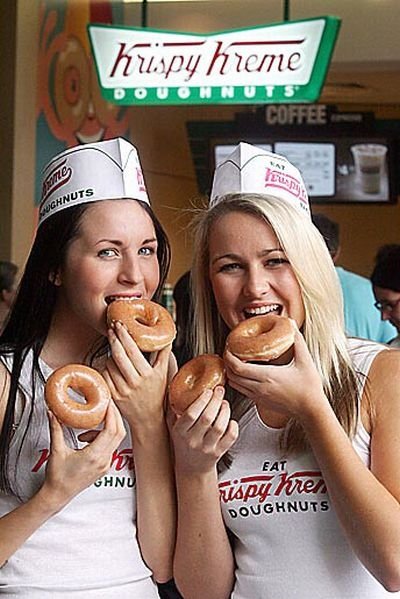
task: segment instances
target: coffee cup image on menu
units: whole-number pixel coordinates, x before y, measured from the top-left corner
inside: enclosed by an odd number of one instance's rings
[[[387,151],[387,147],[381,144],[357,144],[350,147],[353,155],[355,167],[356,177],[360,184],[362,192],[369,194],[376,194],[380,193],[382,184],[383,177],[385,170],[385,164]]]

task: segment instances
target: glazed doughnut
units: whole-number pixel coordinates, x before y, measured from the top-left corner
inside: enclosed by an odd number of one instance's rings
[[[107,310],[107,318],[108,326],[112,326],[116,322],[120,322],[124,324],[131,336],[143,352],[150,352],[157,351],[165,347],[172,342],[176,334],[176,330],[174,322],[169,312],[162,306],[150,300],[142,299],[118,299],[111,302]]]
[[[213,389],[218,385],[223,385],[225,382],[225,370],[223,361],[218,355],[210,354],[205,354],[192,359],[184,364],[176,374],[170,383],[168,396],[171,407],[178,416],[183,413],[191,403],[201,395],[201,393],[207,389]]]
[[[70,364],[54,371],[47,380],[45,387],[45,397],[48,407],[61,422],[70,427],[82,429],[90,429],[95,427],[103,421],[111,398],[110,392],[106,383],[101,374],[92,368],[78,364]],[[85,399],[86,403],[80,403],[69,396],[67,391],[69,388],[81,394]]]
[[[226,347],[229,351],[243,361],[259,361],[268,362],[276,360],[290,349],[294,342],[295,329],[290,319],[283,316],[279,316],[275,314],[258,315],[251,318],[240,322],[230,333],[227,338]]]

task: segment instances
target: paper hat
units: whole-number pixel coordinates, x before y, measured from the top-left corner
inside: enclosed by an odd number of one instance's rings
[[[306,188],[299,170],[283,156],[266,151],[247,143],[240,142],[234,150],[215,170],[210,199],[210,208],[221,200],[224,195],[231,193],[260,193],[275,197],[286,201],[310,216],[310,210]]]
[[[44,169],[42,175],[42,196],[39,211],[39,225],[50,216],[68,207],[84,203],[107,199],[121,199],[125,198],[141,200],[150,204],[138,155],[136,148],[129,142],[121,138],[117,138],[96,143],[81,145],[67,150],[53,158]]]

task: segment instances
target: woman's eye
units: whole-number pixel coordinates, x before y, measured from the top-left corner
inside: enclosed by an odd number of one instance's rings
[[[236,263],[226,263],[228,264],[224,264],[220,267],[220,271],[223,272],[231,272],[237,270],[241,268],[240,264]]]
[[[152,247],[144,247],[140,248],[139,253],[140,255],[149,256],[153,255],[157,252],[156,248],[151,246]]]
[[[284,264],[288,264],[289,262],[286,258],[282,257],[273,257],[275,258],[270,258],[265,262],[266,266],[271,267],[275,267]]]
[[[98,254],[99,257],[107,257],[105,258],[117,256],[117,250],[111,248],[107,248],[99,251]]]

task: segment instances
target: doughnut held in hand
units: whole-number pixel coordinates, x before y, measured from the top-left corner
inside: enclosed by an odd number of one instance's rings
[[[118,299],[113,301],[108,307],[107,312],[107,318],[108,326],[112,326],[116,322],[121,322],[127,329],[129,333],[136,343],[141,351],[146,352],[158,351],[171,343],[175,337],[176,331],[174,322],[169,312],[162,306],[150,300],[142,299]]]
[[[239,323],[230,333],[227,338],[226,347],[229,351],[243,361],[250,362],[256,361],[269,362],[274,361],[287,352],[294,343],[295,329],[291,320],[283,316],[279,316],[274,314],[267,314],[252,317]]]
[[[105,381],[99,372],[89,367],[78,364],[71,364],[55,370],[48,379],[45,386],[45,398],[49,408],[61,422],[70,427],[82,429],[94,428],[103,421],[111,398],[111,394]],[[86,403],[80,403],[72,398],[68,393],[69,388],[81,394],[85,399]]]
[[[223,361],[218,355],[210,354],[205,354],[192,359],[181,367],[172,380],[169,387],[169,402],[175,413],[179,415],[183,413],[187,408],[192,403],[207,389],[213,390],[217,385],[224,385],[225,381],[225,370]]]

